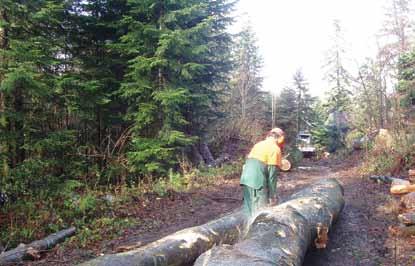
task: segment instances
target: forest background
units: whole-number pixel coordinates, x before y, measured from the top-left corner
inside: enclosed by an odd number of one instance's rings
[[[343,63],[345,52],[341,21],[333,21],[332,44],[328,49],[325,67],[328,94],[325,100],[311,96],[306,78],[300,70],[293,74],[293,84],[283,89],[278,96],[262,90],[262,59],[259,54],[255,34],[248,22],[238,34],[231,34],[227,28],[233,23],[232,10],[236,2],[228,0],[69,0],[20,1],[0,0],[0,200],[1,206],[0,245],[9,248],[21,242],[32,240],[70,225],[79,227],[78,244],[83,245],[94,239],[102,226],[111,226],[114,233],[133,222],[124,217],[108,216],[112,209],[131,200],[134,195],[151,191],[163,196],[170,190],[181,190],[208,184],[209,177],[238,172],[247,150],[273,126],[279,126],[286,131],[288,138],[287,154],[295,165],[302,157],[295,147],[297,133],[311,131],[321,156],[325,151],[346,156],[358,143],[365,152],[366,165],[363,174],[395,174],[414,166],[415,53],[411,1],[391,0],[383,31],[387,39],[374,58],[369,58],[352,74]],[[393,141],[380,147],[373,141],[380,129],[387,129]]]

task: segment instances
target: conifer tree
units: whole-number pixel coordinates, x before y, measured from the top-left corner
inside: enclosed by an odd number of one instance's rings
[[[312,106],[315,100],[315,98],[310,95],[309,91],[308,84],[301,70],[298,70],[294,75],[293,79],[294,81],[293,88],[296,92],[297,96],[296,103],[296,115],[297,127],[296,132],[299,133],[300,131],[310,129],[314,118]]]
[[[229,22],[228,13],[231,6],[226,0],[218,1],[162,1],[129,1],[130,11],[123,21],[128,27],[128,31],[122,38],[122,48],[126,54],[132,57],[126,79],[120,90],[120,96],[129,103],[126,119],[132,122],[134,127],[133,145],[129,157],[132,169],[142,174],[165,173],[167,167],[172,166],[176,163],[175,153],[181,148],[187,147],[194,143],[209,125],[211,106],[215,103],[217,94],[213,87],[226,76],[228,66],[227,47],[229,47],[230,35],[224,31]]]
[[[344,40],[342,31],[340,21],[336,20],[334,22],[334,28],[333,45],[330,49],[327,54],[327,61],[325,66],[326,70],[326,79],[329,85],[329,89],[328,94],[329,95],[328,102],[333,111],[345,111],[348,107],[350,103],[350,97],[351,93],[350,88],[350,82],[351,78],[350,75],[346,69],[344,64],[345,56],[346,51],[344,47]]]
[[[291,87],[285,87],[281,92],[276,101],[276,123],[279,127],[283,128],[286,133],[289,142],[294,142],[296,137],[297,133],[297,114],[298,106],[297,101],[298,95],[296,91]]]

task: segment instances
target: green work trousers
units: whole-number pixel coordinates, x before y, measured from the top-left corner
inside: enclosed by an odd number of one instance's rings
[[[259,209],[266,206],[267,205],[269,201],[268,190],[267,188],[255,189],[245,185],[243,185],[243,196],[244,198],[243,203],[243,207],[244,211],[247,216],[252,217],[258,210]]]

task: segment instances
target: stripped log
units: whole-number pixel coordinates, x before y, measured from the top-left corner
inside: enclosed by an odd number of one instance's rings
[[[71,228],[60,231],[56,233],[52,234],[41,240],[38,240],[26,245],[23,244],[14,249],[5,252],[0,255],[0,265],[14,265],[20,263],[26,259],[37,259],[40,257],[39,253],[43,251],[47,250],[53,247],[57,244],[61,242],[66,238],[74,235],[76,231],[75,227],[71,227]]]
[[[146,266],[167,265],[171,266],[180,265],[191,265],[199,255],[208,250],[215,245],[224,244],[232,244],[239,240],[243,233],[243,231],[246,226],[246,219],[242,211],[239,210],[234,213],[220,218],[203,225],[185,229],[161,239],[157,241],[137,249],[126,252],[104,256],[81,264],[87,266],[93,266],[97,265],[104,266],[114,266],[118,265],[129,266]]]
[[[244,240],[232,246],[226,245],[215,247],[201,255],[196,261],[195,265],[198,266],[216,265],[214,266],[229,265],[235,266],[242,265],[301,265],[307,250],[314,238],[314,242],[321,244],[320,240],[316,238],[318,229],[323,227],[330,228],[344,207],[343,191],[341,186],[337,180],[333,179],[324,179],[293,195],[289,201],[277,206],[265,209],[259,213],[252,223]]]

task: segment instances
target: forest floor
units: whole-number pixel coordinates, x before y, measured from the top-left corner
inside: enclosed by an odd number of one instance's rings
[[[304,160],[301,166],[287,173],[283,173],[278,182],[278,190],[282,200],[296,191],[321,178],[336,177],[344,186],[346,204],[342,213],[329,235],[329,240],[327,248],[323,250],[310,249],[306,256],[304,265],[309,266],[388,265],[415,265],[415,239],[407,238],[397,238],[389,231],[390,226],[397,224],[395,211],[397,199],[389,195],[389,185],[374,183],[367,178],[359,177],[358,170],[360,159],[357,155],[345,160],[324,160],[318,161]],[[239,185],[239,176],[220,178],[213,186],[185,193],[170,192],[168,196],[160,198],[155,194],[150,194],[137,199],[137,205],[135,209],[125,210],[141,222],[136,226],[125,230],[120,237],[113,239],[107,239],[85,249],[55,248],[40,261],[27,263],[27,265],[72,265],[99,255],[118,252],[141,246],[184,228],[205,223],[240,206],[242,202],[241,189]]]

